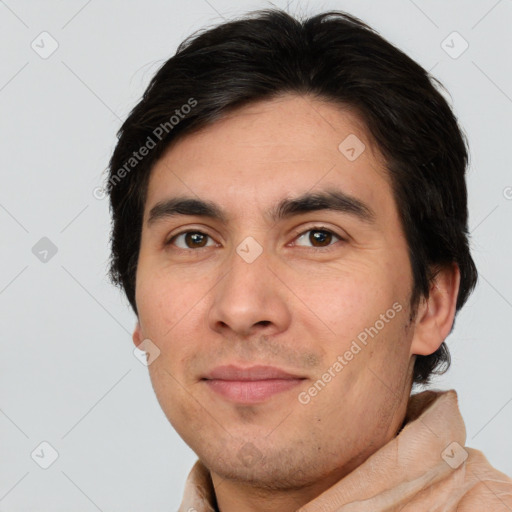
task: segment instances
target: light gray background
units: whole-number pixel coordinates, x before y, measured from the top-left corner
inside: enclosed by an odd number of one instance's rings
[[[103,183],[103,173],[115,143],[115,133],[159,66],[173,54],[179,42],[195,30],[250,10],[270,6],[270,2],[221,0],[161,1],[30,1],[0,0],[0,127],[1,154],[0,222],[1,246],[0,286],[1,340],[0,381],[0,512],[30,511],[172,511],[178,508],[186,476],[196,457],[171,428],[154,396],[146,368],[134,357],[131,333],[135,319],[122,295],[107,281],[109,218],[107,200],[94,198],[92,191]],[[457,319],[456,328],[447,340],[454,362],[448,374],[436,380],[433,387],[456,389],[467,430],[467,445],[482,450],[494,466],[512,476],[512,338],[511,334],[512,280],[509,264],[512,254],[512,178],[510,170],[512,79],[510,60],[512,11],[511,0],[450,1],[394,0],[385,1],[288,2],[291,13],[317,13],[327,9],[343,9],[363,19],[438,77],[450,91],[452,104],[469,138],[472,162],[469,177],[470,219],[473,254],[480,272],[479,286]],[[47,470],[41,468],[30,456],[43,440],[51,444],[60,456]],[[447,54],[441,44],[455,30],[469,43],[469,48],[456,59]],[[59,251],[42,263],[31,250],[42,237],[48,237]],[[49,51],[51,41],[38,35],[45,30],[58,42],[58,49],[45,60],[31,48],[32,41]],[[453,37],[446,42],[456,53],[464,42]],[[283,0],[274,5],[288,7]]]

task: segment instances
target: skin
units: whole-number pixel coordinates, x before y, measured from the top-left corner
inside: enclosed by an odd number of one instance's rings
[[[158,401],[173,427],[210,470],[221,512],[274,511],[290,512],[306,504],[358,466],[396,435],[404,420],[416,355],[432,354],[451,331],[460,277],[456,264],[439,271],[428,300],[422,300],[413,319],[409,301],[413,283],[406,242],[382,158],[356,114],[311,97],[288,95],[246,106],[169,147],[151,171],[136,279],[136,300],[139,316],[133,335],[135,346],[149,338],[162,352],[148,367]],[[227,363],[246,367],[254,364],[273,365],[304,378],[299,387],[274,395],[262,403],[248,405],[234,403],[213,392],[201,379],[208,370]],[[372,226],[344,212],[326,210],[310,212],[272,224],[264,213],[283,198],[324,189],[334,185],[370,205],[377,217]],[[217,202],[229,215],[226,223],[197,216],[173,216],[147,225],[149,212],[157,202],[182,194]],[[306,405],[298,400],[299,393],[308,390],[350,347],[359,334],[374,323],[396,302],[403,308]],[[349,161],[337,146],[350,134],[355,134],[367,147],[355,161]],[[238,255],[236,247],[251,235],[264,251],[250,264]],[[183,230],[207,234],[205,246],[199,248],[182,236],[166,247],[164,243]],[[318,224],[336,235],[321,244],[310,238]],[[254,459],[242,458],[250,452]]]

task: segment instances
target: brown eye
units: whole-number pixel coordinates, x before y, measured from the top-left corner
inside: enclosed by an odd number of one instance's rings
[[[299,236],[297,240],[307,240],[311,244],[310,247],[319,248],[326,248],[333,245],[333,241],[339,240],[343,240],[342,238],[329,230],[316,228],[311,229],[306,231]],[[296,245],[302,245],[301,243]],[[309,234],[309,236],[305,237]]]
[[[207,246],[207,242],[210,237],[206,234],[198,231],[186,231],[176,235],[169,240],[166,245],[175,245],[179,248],[184,249],[191,249],[202,248]]]

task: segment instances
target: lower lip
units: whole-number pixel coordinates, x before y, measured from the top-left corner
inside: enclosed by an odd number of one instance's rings
[[[249,403],[256,403],[264,401],[275,394],[289,390],[301,383],[305,379],[270,379],[254,381],[232,381],[214,379],[205,381],[212,390],[226,398],[236,402]]]

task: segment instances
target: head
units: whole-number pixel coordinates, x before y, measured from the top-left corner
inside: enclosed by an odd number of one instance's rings
[[[122,126],[110,164],[108,187],[113,218],[111,276],[123,288],[137,318],[133,339],[136,345],[149,338],[161,352],[149,366],[153,386],[165,414],[181,436],[216,475],[265,487],[303,485],[318,477],[335,479],[359,464],[399,430],[412,384],[427,384],[433,374],[449,367],[449,354],[444,341],[453,328],[455,317],[476,284],[477,272],[468,248],[466,170],[468,157],[465,138],[451,109],[437,88],[441,86],[421,67],[362,22],[344,13],[332,12],[299,21],[280,11],[263,11],[200,33],[186,40],[154,76],[143,97]],[[276,366],[297,377],[294,387],[250,404],[221,396],[208,380],[214,367],[227,364]],[[260,462],[248,466],[246,454]]]

